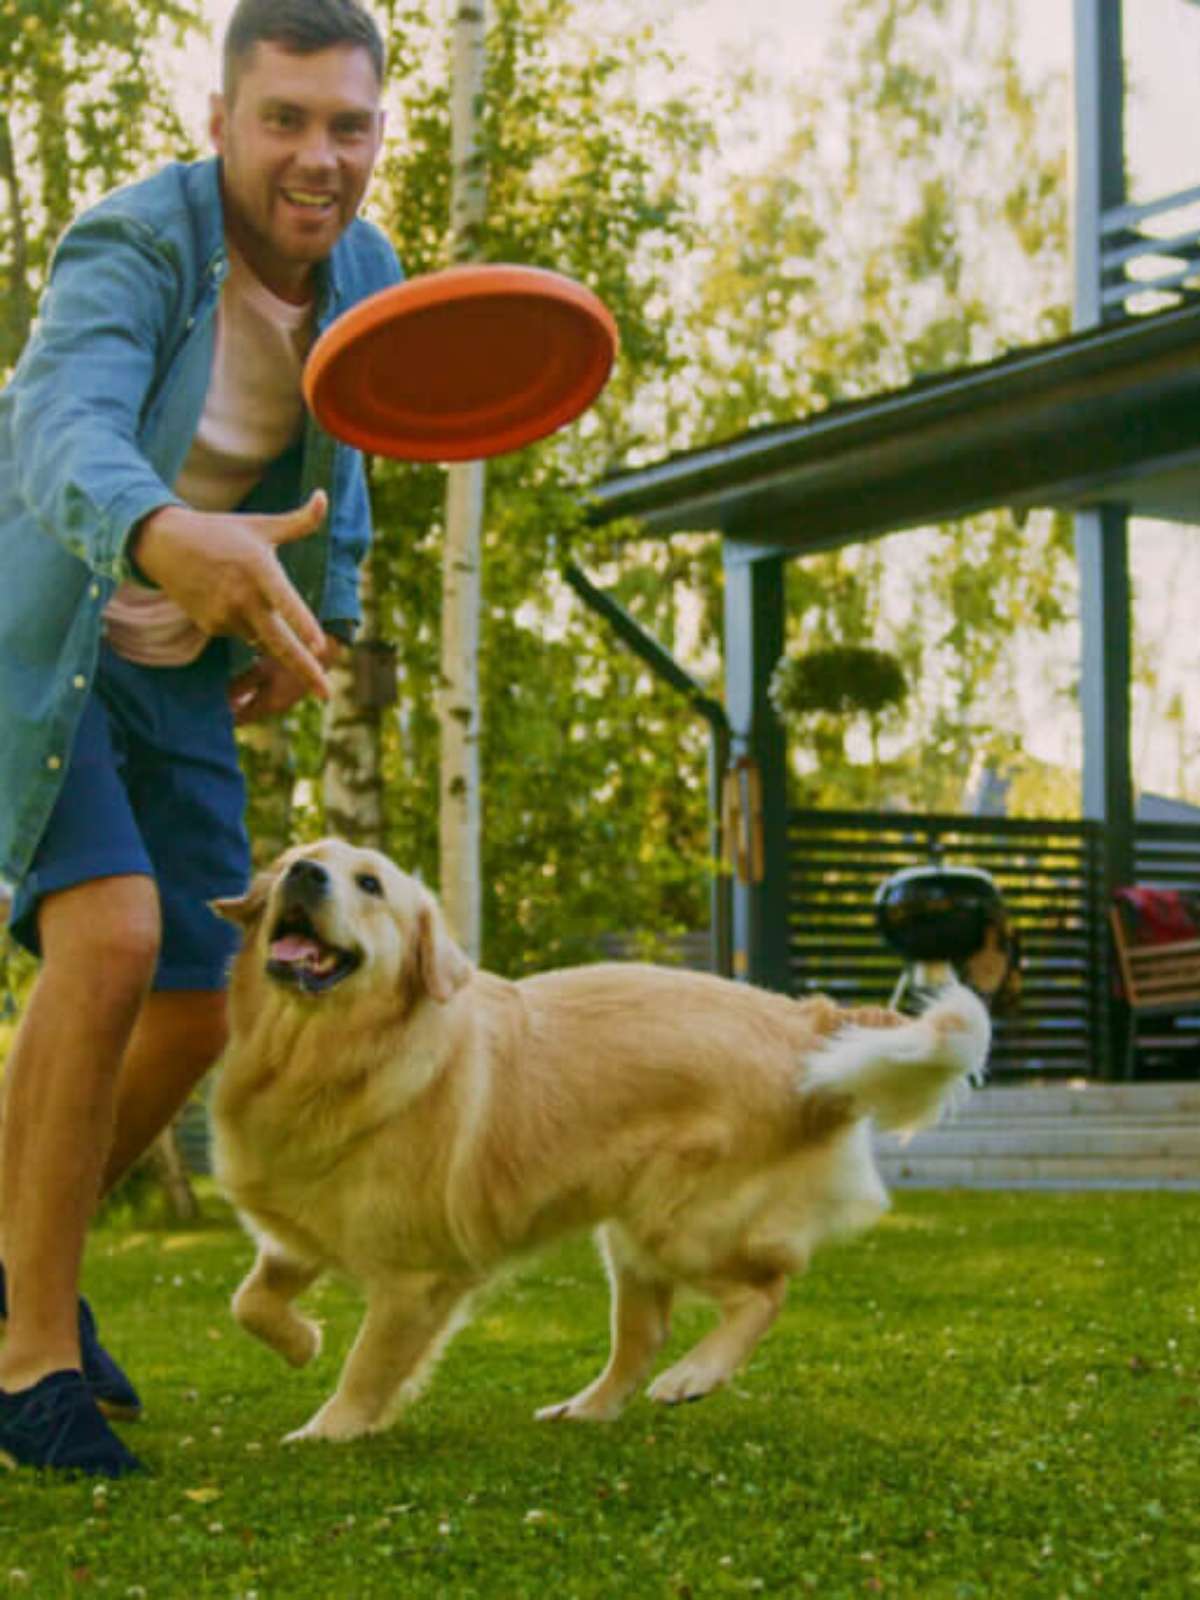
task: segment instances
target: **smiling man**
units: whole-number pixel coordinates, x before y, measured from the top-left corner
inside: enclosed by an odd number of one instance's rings
[[[356,301],[398,280],[399,266],[384,236],[357,216],[382,140],[383,42],[359,0],[240,0],[225,38],[223,92],[212,99],[213,160],[172,166],[103,200],[64,234],[34,332],[0,404],[0,542],[7,579],[0,591],[0,875],[16,884],[10,931],[42,960],[6,1069],[0,1163],[0,1461],[119,1477],[141,1465],[105,1420],[139,1415],[140,1396],[104,1348],[78,1286],[86,1229],[97,1203],[169,1122],[224,1044],[226,971],[233,941],[207,902],[243,890],[250,865],[233,723],[284,711],[305,693],[328,694],[325,668],[359,620],[357,572],[371,535],[362,459],[320,432],[304,410],[300,378],[307,350],[321,328]]]

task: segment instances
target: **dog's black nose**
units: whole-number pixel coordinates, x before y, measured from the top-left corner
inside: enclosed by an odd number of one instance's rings
[[[293,863],[288,869],[283,881],[283,890],[285,901],[310,906],[317,904],[329,893],[329,875],[325,867],[318,862],[310,859],[302,859]]]

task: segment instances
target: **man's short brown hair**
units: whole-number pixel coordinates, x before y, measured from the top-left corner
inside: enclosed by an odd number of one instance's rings
[[[358,0],[239,0],[226,30],[223,46],[223,92],[231,101],[235,93],[239,70],[257,43],[272,42],[299,54],[309,54],[331,47],[349,45],[366,49],[380,83],[385,69],[385,45],[377,23]]]

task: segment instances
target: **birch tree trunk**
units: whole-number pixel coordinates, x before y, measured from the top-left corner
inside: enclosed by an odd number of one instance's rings
[[[437,706],[440,735],[439,855],[442,902],[456,938],[471,957],[478,960],[481,943],[481,806],[479,768],[480,709],[478,671],[482,529],[485,483],[485,466],[480,462],[449,467],[446,493],[440,686]],[[486,202],[486,187],[479,133],[484,80],[486,28],[486,0],[457,0],[453,23],[452,144],[451,225],[454,260],[468,261],[477,255]]]
[[[332,691],[325,715],[322,787],[327,831],[358,845],[382,850],[385,846],[384,830],[380,706],[357,692],[353,651],[345,650],[330,672]],[[363,564],[361,576],[362,638],[367,641],[378,640],[378,609],[370,558]]]

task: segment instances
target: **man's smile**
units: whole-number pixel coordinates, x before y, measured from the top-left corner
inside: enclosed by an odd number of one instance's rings
[[[316,211],[330,209],[337,205],[337,195],[333,193],[296,187],[283,187],[280,191],[284,199],[289,203],[307,210]]]

